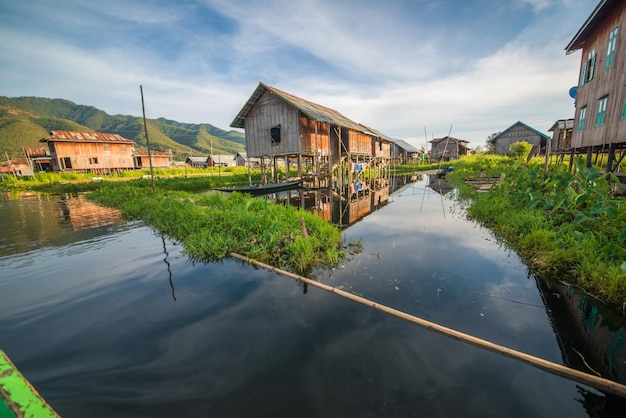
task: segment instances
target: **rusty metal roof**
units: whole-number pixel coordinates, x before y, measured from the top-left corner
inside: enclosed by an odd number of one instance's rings
[[[312,120],[323,122],[371,134],[365,127],[351,120],[335,110],[303,99],[260,82],[256,89],[230,125],[235,128],[245,128],[244,121],[250,111],[267,91],[285,101],[300,111]]]
[[[65,131],[55,130],[50,132],[50,136],[40,140],[40,142],[95,142],[118,143],[125,143],[132,144],[134,141],[124,138],[117,134],[93,132],[83,132]]]

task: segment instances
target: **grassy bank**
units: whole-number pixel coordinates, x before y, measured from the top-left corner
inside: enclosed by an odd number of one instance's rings
[[[141,219],[158,230],[179,241],[192,258],[204,261],[216,261],[228,256],[232,251],[281,268],[302,273],[319,264],[334,265],[343,254],[340,231],[334,226],[308,212],[273,203],[263,199],[256,199],[237,193],[226,195],[217,192],[197,193],[195,182],[188,179],[161,179],[157,181],[155,193],[151,190],[150,181],[144,179],[120,183],[107,183],[90,193],[87,197],[104,205],[120,208],[127,219]],[[304,218],[306,229],[302,232],[300,218]]]
[[[552,166],[546,175],[540,160],[527,165],[516,159],[491,155],[479,155],[465,158],[456,163],[453,173],[448,174],[448,179],[458,185],[461,198],[467,203],[467,215],[490,229],[523,258],[531,270],[547,278],[554,278],[579,285],[605,302],[626,310],[626,210],[625,199],[611,196],[609,182],[597,169],[585,167],[583,159],[576,159],[574,173],[570,172],[565,165]],[[462,178],[479,176],[481,172],[489,176],[500,176],[500,184],[487,193],[477,193],[473,187],[463,183]]]

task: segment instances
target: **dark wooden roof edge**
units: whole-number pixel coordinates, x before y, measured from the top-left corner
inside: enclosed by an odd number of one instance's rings
[[[314,103],[260,82],[257,87],[230,125],[230,127],[237,128],[245,128],[244,122],[247,115],[254,106],[266,91],[270,91],[297,109],[309,118],[320,122],[324,122],[351,129],[368,134],[376,134],[366,129],[366,127],[355,122],[346,117],[336,110]]]
[[[579,49],[583,48],[586,37],[592,29],[593,30],[608,13],[610,8],[618,4],[621,0],[601,0],[596,7],[565,48],[566,54],[570,54]]]

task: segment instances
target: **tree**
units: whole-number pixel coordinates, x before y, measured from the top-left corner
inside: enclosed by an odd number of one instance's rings
[[[510,145],[509,150],[512,156],[521,159],[525,159],[528,155],[532,149],[532,145],[525,141],[518,141]]]
[[[486,141],[486,147],[487,153],[495,153],[495,142],[489,141],[493,138],[500,134],[502,132],[496,132],[498,133],[493,133],[490,135],[488,137]]]

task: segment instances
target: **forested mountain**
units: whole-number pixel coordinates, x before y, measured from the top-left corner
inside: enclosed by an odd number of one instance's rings
[[[63,130],[87,132],[91,131],[118,134],[125,138],[135,141],[137,148],[147,148],[142,116],[110,115],[103,111],[92,106],[78,105],[68,100],[33,97],[24,97],[12,98],[0,96],[0,160],[24,156],[23,148],[33,148],[46,147],[38,141],[47,136],[51,130]],[[233,154],[244,151],[245,138],[243,134],[234,130],[226,131],[209,124],[192,124],[159,118],[147,119],[148,133],[152,150],[161,151],[171,150],[176,160],[183,160],[189,156],[204,156],[212,152],[216,154]]]

